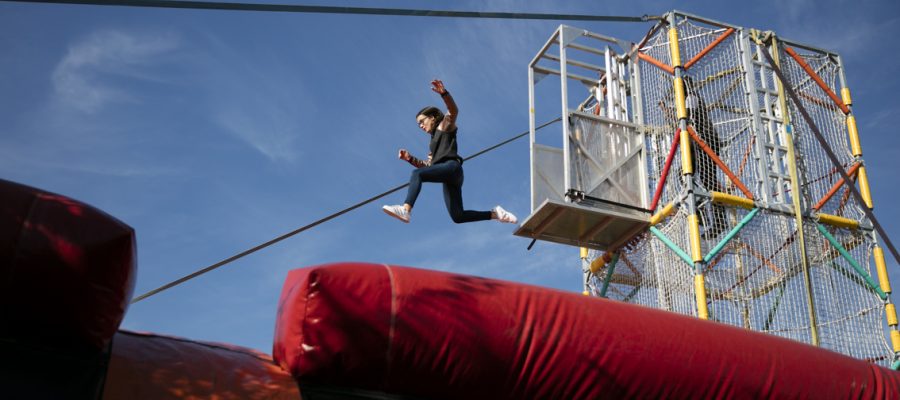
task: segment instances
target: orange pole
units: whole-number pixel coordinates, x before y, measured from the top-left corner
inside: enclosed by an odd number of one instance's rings
[[[755,136],[751,136],[751,139],[745,152],[742,158],[741,165],[740,165],[738,173],[742,174],[748,160],[750,153],[755,142]]]
[[[687,125],[688,132],[693,140],[699,145],[704,152],[708,154],[713,161],[744,194],[749,199],[753,200],[755,198],[750,191],[716,154],[696,133],[691,125]]]
[[[785,50],[805,71],[815,82],[832,100],[843,112],[845,114],[849,114],[850,110],[837,95],[833,92],[806,62],[789,46],[785,46]]]
[[[843,215],[844,211],[844,209],[849,199],[850,195],[850,191],[846,189],[845,189],[842,196],[837,209],[836,212],[837,215]],[[856,176],[852,176],[849,178],[854,179],[858,177],[858,175]]]
[[[733,28],[728,28],[725,32],[712,42],[709,45],[696,55],[683,66],[685,70],[689,69],[693,64],[697,62],[723,41],[736,30]]]
[[[828,99],[816,97],[803,91],[798,90],[796,93],[799,97],[809,101],[811,103],[824,107],[829,107],[830,103]]]
[[[619,253],[620,261],[624,261],[625,264],[627,268],[631,271],[633,275],[639,279],[642,279],[642,275],[640,271],[636,269],[636,268],[632,262],[626,258],[624,253]]]
[[[832,187],[813,208],[815,211],[819,211],[837,192],[844,183],[844,179],[841,177]],[[854,177],[858,170],[861,164],[860,163],[856,163],[847,171],[847,175],[852,178]]]
[[[743,277],[728,289],[724,293],[730,293],[739,286],[743,284],[748,280],[764,266],[766,266],[773,270],[776,274],[780,274],[783,272],[769,260],[788,245],[793,242],[794,238],[793,234],[784,245],[771,256],[768,258],[764,258],[762,254],[760,254],[754,250],[747,244],[739,242],[735,242],[739,246],[746,249],[755,257],[763,262],[755,268],[752,272]]]
[[[762,263],[759,267],[745,278],[748,278],[765,265],[777,274],[781,274],[783,272],[777,266],[767,259],[761,254],[745,243],[737,241],[732,242],[733,247],[745,248],[750,254],[760,260]],[[708,265],[706,272],[710,271],[713,267],[716,264],[727,254],[723,251]],[[725,293],[729,293],[737,286],[734,286]],[[737,284],[740,285],[743,281]]]
[[[647,62],[663,70],[672,75],[674,75],[674,68],[658,60],[651,56],[639,51],[638,53],[638,58]]]
[[[710,262],[706,267],[704,271],[705,273],[711,271],[714,266],[718,264],[721,260],[727,253],[723,251],[724,252],[721,252],[712,260]]]

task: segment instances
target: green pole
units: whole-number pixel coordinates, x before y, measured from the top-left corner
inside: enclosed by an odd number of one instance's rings
[[[658,238],[668,247],[680,257],[684,261],[691,267],[693,268],[693,261],[691,257],[655,227],[650,227],[649,230],[653,234]]]
[[[849,253],[822,225],[817,223],[816,227],[831,244],[866,282],[871,289],[875,291],[882,300],[887,300],[888,296],[884,293],[880,287]]]
[[[600,292],[600,297],[606,298],[606,294],[616,265],[618,260],[618,253],[614,253],[610,262],[607,268],[607,273]]]
[[[760,210],[759,208],[754,208],[751,212],[746,215],[714,248],[704,256],[704,263],[709,263],[728,243],[732,239],[755,217]]]

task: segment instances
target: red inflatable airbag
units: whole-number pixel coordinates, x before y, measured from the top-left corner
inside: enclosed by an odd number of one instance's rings
[[[649,308],[526,285],[426,270],[383,265],[346,263],[294,270],[289,274],[280,299],[273,354],[276,361],[303,383],[348,387],[433,399],[506,398],[577,399],[623,398],[707,399],[712,398],[900,398],[900,373],[842,355],[789,340]]]
[[[121,323],[133,290],[135,275],[135,240],[132,228],[107,214],[88,205],[66,197],[0,179],[0,292],[0,337],[16,341],[27,341],[55,347],[82,347],[100,349],[106,345]]]
[[[152,400],[173,398],[184,399],[258,399],[277,400],[300,399],[299,389],[291,376],[274,363],[270,356],[242,347],[217,343],[206,343],[158,335],[120,331],[115,337],[104,392],[104,399]]]

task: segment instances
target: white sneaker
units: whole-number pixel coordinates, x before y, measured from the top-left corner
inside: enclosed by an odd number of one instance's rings
[[[410,219],[410,214],[403,205],[383,205],[383,211],[387,214],[405,223],[409,223]]]
[[[498,205],[492,211],[496,214],[498,222],[509,223],[517,223],[517,219],[515,215],[507,211]]]

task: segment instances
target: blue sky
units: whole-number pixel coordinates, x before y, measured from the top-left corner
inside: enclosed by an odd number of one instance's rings
[[[427,137],[415,126],[414,113],[427,104],[440,104],[440,98],[428,89],[431,78],[442,78],[460,106],[460,153],[466,156],[527,129],[527,64],[561,21],[523,21],[176,10],[0,3],[0,177],[84,200],[133,226],[137,231],[139,271],[135,294],[140,294],[405,182],[411,167],[395,158],[401,146],[422,157],[427,153]],[[577,249],[543,242],[526,252],[527,240],[512,236],[513,226],[491,222],[457,225],[449,221],[438,185],[426,185],[408,226],[382,214],[380,204],[403,202],[401,192],[132,306],[122,328],[232,343],[270,352],[277,297],[289,269],[336,261],[367,261],[445,270],[580,291],[581,275]],[[897,176],[900,145],[895,122],[899,107],[900,5],[893,1],[698,2],[498,1],[343,1],[327,5],[457,10],[642,16],[677,9],[742,26],[773,30],[784,37],[837,51],[844,59],[872,184],[876,214],[895,241],[900,241],[900,213],[891,206],[900,195]],[[528,143],[524,139],[466,163],[465,207],[486,210],[499,203],[523,219],[529,214]],[[570,25],[638,42],[651,24],[566,22]],[[892,279],[900,285],[900,271],[890,259]]]

